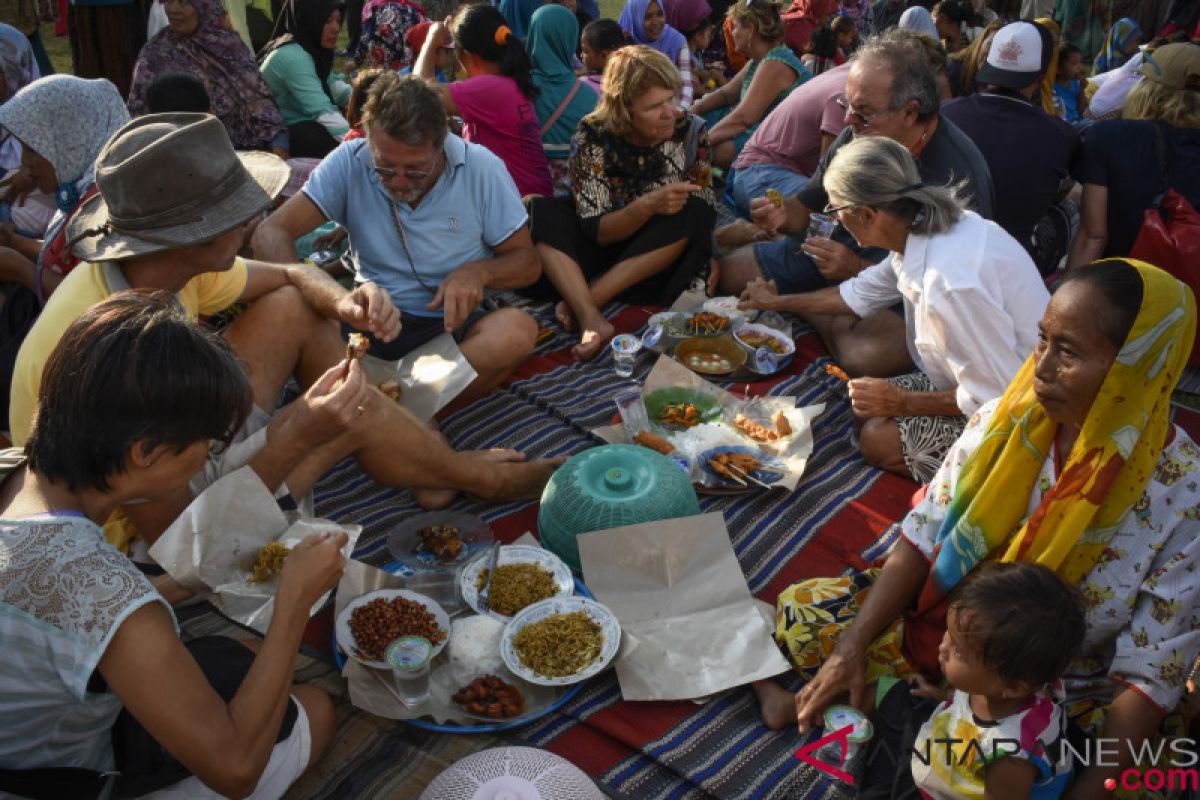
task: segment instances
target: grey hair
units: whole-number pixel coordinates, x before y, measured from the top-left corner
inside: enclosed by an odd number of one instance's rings
[[[378,123],[384,134],[409,146],[415,146],[430,143],[440,149],[448,131],[448,120],[440,98],[435,90],[424,81],[414,76],[400,76],[387,69],[371,85],[362,116],[362,128],[368,132],[373,123]]]
[[[938,112],[940,105],[940,88],[938,82],[938,72],[923,44],[909,31],[893,28],[882,34],[870,37],[856,50],[852,60],[856,62],[874,62],[884,64],[892,76],[890,110],[897,110],[913,99],[917,102],[917,120],[922,121],[930,119]]]
[[[838,204],[869,207],[903,219],[911,219],[909,227],[914,234],[931,235],[944,232],[961,218],[963,208],[971,204],[965,181],[944,186],[928,185],[922,181],[914,159],[904,146],[892,139],[881,136],[864,136],[855,138],[838,149],[823,176],[824,187],[831,199],[836,198]]]

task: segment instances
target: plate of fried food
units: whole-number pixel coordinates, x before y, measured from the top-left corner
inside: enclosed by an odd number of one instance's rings
[[[699,460],[703,470],[726,487],[752,488],[756,486],[760,488],[767,488],[783,479],[787,467],[777,459],[755,448],[740,446],[724,446],[710,449],[702,453]]]
[[[565,596],[549,599],[525,608],[508,623],[501,640],[501,655],[507,668],[520,679],[543,686],[564,686],[580,682],[597,674],[609,665],[619,649],[621,632],[617,618],[608,608],[592,600],[579,596]]]
[[[698,390],[684,387],[671,387],[650,392],[644,400],[648,418],[652,423],[669,430],[683,430],[703,423],[718,421],[723,415],[723,410],[718,400],[714,397]]]
[[[547,599],[562,595],[571,595],[574,590],[574,580],[570,569],[558,556],[542,548],[530,545],[506,545],[500,547],[494,576],[488,590],[488,609],[483,609],[479,595],[489,578],[487,553],[467,564],[459,574],[459,588],[465,602],[477,613],[486,615],[504,623],[527,607]]]
[[[365,594],[348,603],[335,620],[335,633],[338,644],[347,655],[365,666],[385,670],[391,669],[385,660],[386,647],[395,639],[406,636],[417,636],[427,638],[433,646],[431,659],[437,656],[447,644],[450,627],[449,617],[439,604],[425,595],[402,589],[382,589]]]
[[[404,520],[387,537],[387,548],[401,564],[416,572],[436,572],[457,567],[469,560],[477,553],[488,548],[494,542],[494,535],[489,525],[476,516],[460,512],[434,511],[415,515]]]

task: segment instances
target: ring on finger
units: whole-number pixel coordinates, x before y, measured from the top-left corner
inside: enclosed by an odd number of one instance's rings
[[[358,405],[356,409],[356,416],[361,416],[365,411],[365,405]]]

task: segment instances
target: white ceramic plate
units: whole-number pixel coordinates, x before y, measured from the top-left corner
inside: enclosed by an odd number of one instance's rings
[[[608,608],[592,600],[579,596],[552,598],[529,606],[513,617],[506,627],[501,640],[501,655],[508,669],[520,678],[531,683],[547,686],[564,686],[580,682],[597,674],[607,667],[619,649],[621,632],[618,620]],[[600,625],[603,638],[600,654],[593,662],[574,675],[555,677],[543,676],[522,663],[513,644],[516,634],[527,625],[539,622],[557,614],[566,614],[583,611],[595,622]]]
[[[551,573],[557,586],[559,596],[572,594],[574,590],[574,581],[570,568],[556,555],[542,548],[530,545],[505,545],[500,548],[497,564],[534,563]],[[477,613],[486,615],[505,623],[513,618],[490,610],[485,612],[480,605],[477,584],[480,573],[487,568],[488,552],[484,554],[464,566],[459,575],[459,584],[461,595],[470,608]]]
[[[385,661],[372,661],[359,653],[349,624],[352,613],[357,608],[376,599],[391,600],[398,597],[421,603],[433,614],[440,629],[446,633],[446,637],[438,644],[433,647],[431,659],[436,657],[445,647],[449,640],[450,622],[449,617],[442,607],[429,597],[408,590],[398,589],[382,589],[365,594],[347,604],[336,619],[336,636],[338,644],[347,656],[366,666],[378,669],[391,669]]]

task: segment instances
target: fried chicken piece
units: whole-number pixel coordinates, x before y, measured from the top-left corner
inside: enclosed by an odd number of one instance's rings
[[[841,381],[846,382],[850,379],[848,374],[843,369],[836,365],[832,364],[826,364],[825,369],[826,373],[831,376],[836,378]]]
[[[351,333],[348,338],[345,356],[348,361],[359,359],[366,355],[369,348],[369,342],[366,336],[360,333]]]
[[[775,431],[779,438],[783,438],[791,435],[793,431],[790,424],[783,411],[779,410],[772,414],[771,421]]]

